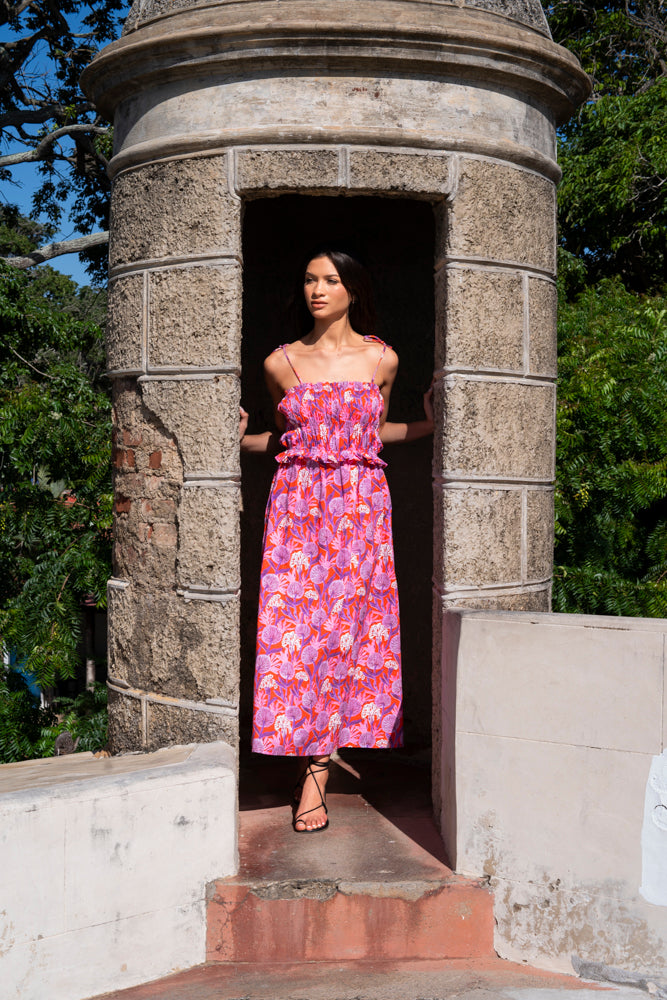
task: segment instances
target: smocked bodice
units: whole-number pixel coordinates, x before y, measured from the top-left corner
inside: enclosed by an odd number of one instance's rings
[[[286,450],[277,456],[277,461],[283,465],[294,459],[302,459],[329,464],[348,462],[379,466],[386,465],[377,455],[382,446],[377,429],[384,405],[382,396],[375,382],[342,381],[334,382],[300,383],[290,388],[278,405],[279,410],[286,418],[286,429],[280,440]]]

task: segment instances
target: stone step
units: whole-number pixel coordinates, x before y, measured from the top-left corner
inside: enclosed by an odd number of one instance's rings
[[[208,910],[207,962],[249,963],[257,960],[258,949],[264,962],[272,963],[287,962],[344,961],[484,958],[493,955],[493,922],[491,898],[487,889],[462,878],[444,882],[410,881],[390,883],[316,880],[284,882],[223,881],[216,883]]]
[[[455,875],[445,864],[442,845],[431,819],[427,768],[395,754],[390,756],[347,753],[338,757],[329,782],[330,829],[317,834],[296,834],[291,827],[291,811],[286,801],[288,762],[253,761],[251,783],[255,797],[240,814],[240,872],[237,877],[217,881],[210,889],[208,909],[207,962],[256,963],[260,948],[262,963],[483,958],[494,956],[492,895],[485,883]]]

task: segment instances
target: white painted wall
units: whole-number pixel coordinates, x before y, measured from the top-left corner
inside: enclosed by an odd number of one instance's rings
[[[205,961],[205,898],[207,882],[237,871],[237,805],[235,753],[226,744],[216,743],[101,760],[86,754],[0,767],[0,995],[6,1000],[82,1000],[93,995],[142,983]]]
[[[650,904],[639,893],[642,877],[642,828],[649,770],[666,746],[666,620],[504,612],[451,611],[445,616],[443,650],[442,831],[457,872],[489,876],[494,890],[497,923],[496,946],[501,956],[570,972],[572,956],[637,972],[659,975],[667,970],[667,906]],[[652,871],[645,869],[643,878],[656,881],[655,867],[667,869],[667,823],[662,831],[652,826],[650,837]]]

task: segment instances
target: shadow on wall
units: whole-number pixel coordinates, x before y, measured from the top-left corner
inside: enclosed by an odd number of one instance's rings
[[[272,403],[263,382],[262,361],[277,345],[296,339],[286,325],[285,306],[304,253],[324,241],[344,243],[366,263],[372,274],[378,314],[378,334],[399,353],[400,367],[391,402],[390,419],[397,421],[421,419],[423,394],[431,382],[434,352],[434,296],[433,291],[434,217],[429,202],[361,197],[313,197],[288,195],[249,202],[245,207],[243,243],[244,273],[242,375],[242,403],[251,415],[250,433],[273,427]],[[408,445],[394,445],[383,451],[392,498],[395,552],[401,609],[406,739],[411,744],[430,744],[431,707],[431,607],[432,539],[431,438]],[[242,464],[241,741],[249,740],[256,622],[264,511],[275,463],[271,456],[243,455]]]

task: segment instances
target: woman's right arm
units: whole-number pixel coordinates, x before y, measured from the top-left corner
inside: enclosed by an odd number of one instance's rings
[[[241,427],[243,423],[243,415],[240,422],[240,447],[242,452],[255,453],[273,453],[277,452],[280,439],[278,433],[271,431],[267,431],[260,434],[247,434],[242,432]]]
[[[251,453],[277,453],[280,445],[280,437],[284,427],[284,416],[276,409],[284,393],[277,379],[276,367],[279,372],[280,360],[276,358],[276,351],[265,360],[264,371],[266,382],[274,403],[274,409],[278,431],[266,431],[259,434],[247,434],[248,413],[240,406],[239,434],[241,451]]]

